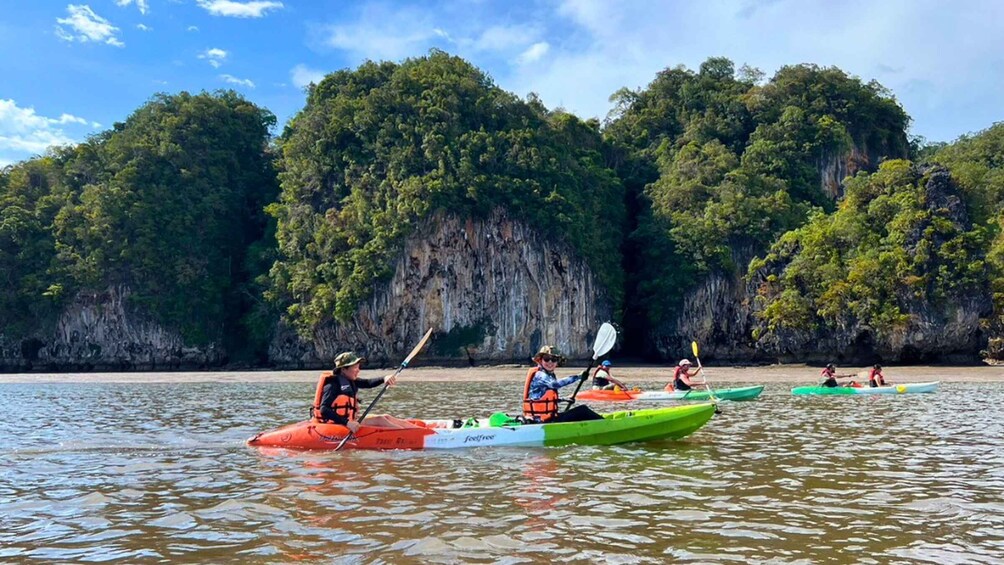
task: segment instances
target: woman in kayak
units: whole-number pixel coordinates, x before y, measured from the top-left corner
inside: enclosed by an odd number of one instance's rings
[[[623,390],[627,390],[627,386],[618,380],[612,377],[610,370],[611,362],[605,359],[597,368],[594,372],[592,378],[592,390],[614,390],[616,386]]]
[[[887,386],[887,384],[882,373],[882,368],[880,364],[875,364],[869,373],[869,386],[872,387]]]
[[[696,383],[692,382],[691,378],[695,376],[703,370],[699,368],[694,373],[690,373],[691,363],[688,359],[681,359],[674,371],[673,382],[665,388],[669,391],[675,390],[684,391],[690,391]]]
[[[822,381],[819,386],[824,387],[833,388],[841,386],[837,379],[852,378],[856,375],[851,374],[845,375],[835,375],[835,366],[833,363],[829,363],[820,373],[820,377]],[[848,382],[848,385],[843,386],[858,386]]]
[[[602,417],[584,405],[559,413],[558,408],[559,400],[558,389],[572,383],[586,380],[589,376],[588,368],[578,375],[574,375],[559,380],[555,374],[555,370],[564,359],[556,347],[545,344],[532,359],[536,364],[527,373],[523,396],[523,409],[524,417],[533,422],[542,423],[568,422],[601,419]]]
[[[356,420],[358,412],[357,392],[359,388],[373,388],[385,384],[393,387],[396,383],[396,376],[381,377],[369,379],[359,378],[361,364],[366,360],[352,352],[342,352],[334,358],[334,370],[321,375],[319,400],[315,400],[315,415],[319,420],[344,425],[354,434],[359,429],[360,423]],[[416,426],[406,421],[387,415],[368,415],[365,419],[366,426],[394,428],[410,428]]]

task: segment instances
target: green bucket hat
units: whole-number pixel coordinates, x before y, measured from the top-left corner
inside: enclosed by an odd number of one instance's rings
[[[353,352],[344,352],[337,355],[334,359],[334,367],[336,370],[354,365],[360,363],[365,362],[366,358],[358,356]]]

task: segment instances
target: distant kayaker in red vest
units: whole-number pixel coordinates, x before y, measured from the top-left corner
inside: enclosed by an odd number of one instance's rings
[[[837,379],[850,378],[856,377],[852,374],[844,375],[836,375],[835,365],[833,363],[829,363],[820,373],[820,377],[823,381],[818,386],[833,388],[841,386]],[[849,384],[844,386],[859,386],[852,383],[847,383]]]
[[[533,422],[544,423],[566,422],[602,419],[600,415],[583,405],[559,413],[559,400],[558,389],[572,383],[586,380],[589,376],[588,368],[578,375],[574,375],[560,380],[555,376],[555,371],[564,358],[555,346],[544,345],[532,359],[536,365],[527,372],[523,395],[523,409],[524,417]]]
[[[612,364],[609,360],[605,360],[595,369],[592,378],[592,390],[614,390],[616,386],[623,390],[627,390],[627,386],[623,383],[613,377],[610,372],[610,368]]]
[[[880,364],[875,364],[869,373],[869,386],[872,387],[887,386],[887,384],[882,373],[882,368]]]
[[[319,420],[344,425],[355,434],[361,424],[356,419],[360,411],[357,399],[358,388],[375,388],[385,383],[392,387],[397,383],[394,375],[369,379],[359,378],[361,366],[366,360],[352,352],[342,352],[334,358],[334,370],[321,374],[315,396],[314,417]],[[417,427],[409,422],[388,415],[367,415],[365,422],[366,426],[397,428]]]
[[[688,372],[692,365],[688,359],[681,359],[674,371],[673,381],[664,388],[668,391],[678,390],[683,391],[690,391],[696,383],[692,382],[691,379],[701,372],[702,368],[699,368],[693,373]]]

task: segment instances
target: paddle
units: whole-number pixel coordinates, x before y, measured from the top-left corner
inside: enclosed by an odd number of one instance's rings
[[[598,358],[611,350],[616,341],[617,334],[615,329],[611,324],[604,322],[598,330],[593,347],[594,354],[586,370],[587,374]],[[575,402],[575,398],[585,380],[580,380],[575,389],[570,399],[564,400],[567,404],[564,412],[567,412]]]
[[[411,360],[415,357],[428,341],[433,330],[430,327],[421,340],[401,364],[391,378],[395,377],[401,373],[408,365]],[[385,382],[383,387],[378,394],[365,410],[357,421],[361,423],[382,396],[388,387],[388,382]],[[343,446],[354,434],[350,431],[336,447],[334,451],[340,450]],[[386,381],[391,381],[389,377]]]
[[[710,398],[715,405],[715,413],[721,413],[718,404],[719,400],[715,395],[713,391],[709,385],[700,360],[698,345],[696,341],[692,341],[692,350],[696,360],[697,360],[698,366],[702,374],[703,383],[707,390]]]

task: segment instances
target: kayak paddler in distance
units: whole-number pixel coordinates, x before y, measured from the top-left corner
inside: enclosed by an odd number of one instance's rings
[[[882,386],[888,386],[883,374],[881,365],[875,364],[869,373],[868,378],[870,387],[874,388]]]
[[[554,345],[544,345],[532,359],[535,364],[527,373],[523,394],[523,416],[531,423],[547,423],[568,422],[603,419],[600,415],[583,404],[559,414],[559,398],[558,389],[572,383],[584,381],[589,377],[589,368],[585,369],[582,373],[559,380],[555,374],[556,368],[566,359]]]
[[[344,425],[353,433],[358,431],[360,424],[356,419],[359,411],[358,407],[357,394],[359,388],[374,388],[384,384],[393,387],[396,383],[396,375],[367,379],[359,378],[361,366],[366,360],[350,351],[338,354],[334,359],[334,369],[321,374],[315,396],[313,415],[319,422],[328,422]],[[417,426],[404,420],[388,415],[370,415],[365,418],[366,426],[393,428],[412,428]]]
[[[592,378],[592,390],[616,390],[618,386],[620,390],[628,390],[626,385],[612,376],[610,370],[612,363],[608,360],[604,360],[594,371]]]
[[[817,386],[832,388],[843,386],[853,386],[856,384],[852,382],[841,385],[838,381],[838,379],[854,378],[856,375],[852,374],[842,375],[836,375],[835,365],[832,363],[828,363],[822,370],[820,374],[821,383]]]
[[[695,384],[691,379],[703,371],[703,367],[700,367],[692,373],[688,372],[692,365],[689,359],[684,358],[680,360],[674,370],[674,374],[672,382],[665,387],[665,390],[671,392],[675,390],[683,391],[687,391],[691,390]]]

